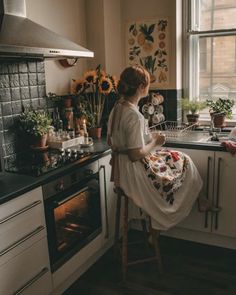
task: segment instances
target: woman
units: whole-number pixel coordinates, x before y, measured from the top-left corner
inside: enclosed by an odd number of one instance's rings
[[[108,130],[108,144],[110,144],[113,151],[112,163],[112,176],[116,186],[122,188],[126,195],[131,198],[136,205],[150,215],[152,222],[152,227],[159,230],[166,230],[175,225],[188,215],[202,187],[202,181],[198,172],[195,166],[189,157],[183,153],[165,150],[160,148],[165,142],[165,136],[159,133],[150,133],[147,125],[143,116],[138,109],[138,104],[141,98],[147,96],[150,84],[150,77],[148,72],[141,66],[132,66],[127,68],[122,72],[118,86],[118,91],[121,98],[114,107],[109,117]]]

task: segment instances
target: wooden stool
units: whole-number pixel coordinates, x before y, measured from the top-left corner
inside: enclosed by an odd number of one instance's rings
[[[127,271],[129,266],[150,261],[157,260],[158,264],[159,273],[162,273],[162,265],[160,252],[159,241],[159,236],[160,232],[152,228],[151,223],[151,219],[149,216],[149,228],[153,243],[155,254],[154,256],[148,258],[138,259],[129,262],[128,259],[128,211],[129,197],[126,196],[124,192],[121,188],[117,187],[114,189],[117,195],[116,219],[115,224],[114,250],[117,252],[119,245],[119,237],[120,221],[121,201],[123,196],[125,204],[124,205],[123,222],[122,226],[123,226],[122,249],[122,268],[123,280],[126,280]],[[148,234],[146,228],[146,223],[144,219],[141,219],[142,228],[146,237],[146,241],[148,244]]]

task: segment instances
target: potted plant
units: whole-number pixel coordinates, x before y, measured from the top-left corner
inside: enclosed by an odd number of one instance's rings
[[[211,119],[213,122],[215,127],[216,127],[220,128],[225,126],[225,118],[231,119],[232,117],[232,109],[234,105],[234,101],[230,99],[228,99],[218,98],[217,100],[209,99],[207,99],[206,103],[209,108],[210,116],[211,114]]]
[[[200,124],[198,123],[199,117],[199,111],[204,109],[206,107],[206,103],[198,100],[197,99],[191,100],[190,100],[187,98],[183,98],[182,101],[182,109],[187,112],[186,116],[189,124]]]
[[[19,118],[19,122],[18,127],[19,127],[19,131],[27,136],[30,142],[35,147],[37,147],[42,148],[46,146],[47,134],[51,126],[52,119],[50,117],[45,111],[36,111],[32,109],[27,109],[29,110],[24,110],[21,114]]]

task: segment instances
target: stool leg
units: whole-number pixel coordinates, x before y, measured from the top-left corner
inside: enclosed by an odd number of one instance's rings
[[[116,212],[115,223],[115,227],[114,244],[114,253],[115,257],[116,257],[119,251],[119,243],[120,227],[120,218],[121,202],[121,195],[119,194],[118,193],[117,198]]]
[[[128,264],[128,199],[126,196],[125,199],[124,211],[123,220],[123,234],[122,251],[122,263],[123,277],[124,282],[126,279]]]
[[[152,237],[153,243],[154,248],[157,261],[158,261],[158,265],[159,273],[162,274],[163,272],[162,263],[161,259],[160,248],[159,241],[160,231],[153,229],[151,223],[151,219],[150,222],[150,232]]]

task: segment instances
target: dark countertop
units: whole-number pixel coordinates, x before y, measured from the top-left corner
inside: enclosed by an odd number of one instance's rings
[[[29,176],[15,173],[4,172],[0,173],[0,205],[16,197],[41,185],[46,183],[51,180],[56,178],[76,169],[77,169],[78,165],[82,166],[100,158],[110,153],[110,147],[106,143],[106,139],[101,139],[99,140],[94,140],[94,145],[83,150],[88,150],[94,152],[93,156],[88,159],[85,158],[72,163],[65,166],[66,167],[59,168],[42,176],[36,177]]]
[[[20,174],[4,172],[0,173],[0,204],[8,201],[20,195],[52,180],[76,169],[77,169],[78,165],[82,166],[100,158],[110,153],[110,147],[106,143],[106,139],[94,140],[94,145],[86,149],[95,153],[88,159],[84,158],[61,168],[59,168],[42,176],[37,177],[33,177]],[[220,142],[195,142],[191,141],[191,138],[179,138],[172,141],[166,141],[165,147],[182,148],[196,149],[201,150],[226,151],[224,147],[220,146]]]

